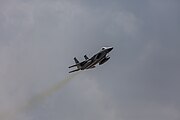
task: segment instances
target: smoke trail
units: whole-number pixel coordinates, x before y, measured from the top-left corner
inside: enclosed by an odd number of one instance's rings
[[[68,78],[66,78],[53,86],[50,88],[46,90],[40,94],[39,94],[35,96],[28,102],[27,106],[29,106],[39,103],[39,102],[44,100],[44,99],[48,97],[54,93],[58,91],[63,87],[71,80],[77,75],[81,72],[77,72],[68,76],[66,77]]]
[[[26,110],[27,110],[35,105],[39,104],[41,102],[54,93],[58,91],[63,87],[69,82],[77,75],[81,72],[77,72],[68,76],[63,80],[61,80],[61,81],[50,88],[39,94],[38,94],[30,99],[27,103],[13,111],[14,110],[2,113],[0,113],[0,120],[13,120],[17,118],[15,117],[19,115],[18,114]]]

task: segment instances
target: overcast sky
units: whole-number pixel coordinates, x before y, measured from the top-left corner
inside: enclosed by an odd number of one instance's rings
[[[0,119],[3,120],[180,120],[180,21],[180,0],[0,0]],[[106,63],[91,70],[84,71],[77,75],[61,88],[48,95],[41,101],[24,108],[25,104],[35,96],[42,93],[62,81],[69,76],[69,71],[68,66],[74,64],[73,57],[77,57],[80,61],[84,60],[83,56],[86,54],[90,57],[95,53],[99,51],[103,46],[113,46],[114,48],[110,55],[111,59]]]

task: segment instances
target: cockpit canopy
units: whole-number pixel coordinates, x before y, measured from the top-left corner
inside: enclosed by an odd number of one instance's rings
[[[102,50],[106,49],[106,47],[102,47]]]

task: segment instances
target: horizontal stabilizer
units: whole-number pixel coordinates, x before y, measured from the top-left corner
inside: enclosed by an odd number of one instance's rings
[[[76,69],[69,72],[70,73],[75,72],[80,70],[81,69]]]
[[[69,68],[76,67],[77,65],[76,63],[75,65],[69,66]]]
[[[74,57],[74,60],[76,64],[71,66],[68,67],[70,68],[75,67],[79,67],[80,65],[80,64],[76,57]]]

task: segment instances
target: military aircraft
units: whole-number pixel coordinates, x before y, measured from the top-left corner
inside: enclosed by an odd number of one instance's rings
[[[71,66],[69,66],[69,68],[76,67],[78,68],[69,72],[70,73],[81,70],[90,69],[95,68],[95,65],[99,63],[99,65],[102,65],[103,64],[111,58],[108,56],[108,53],[114,48],[112,47],[102,47],[102,49],[96,54],[90,58],[87,57],[87,55],[84,55],[85,60],[81,62],[78,61],[76,57],[74,57],[74,60],[76,64]]]

